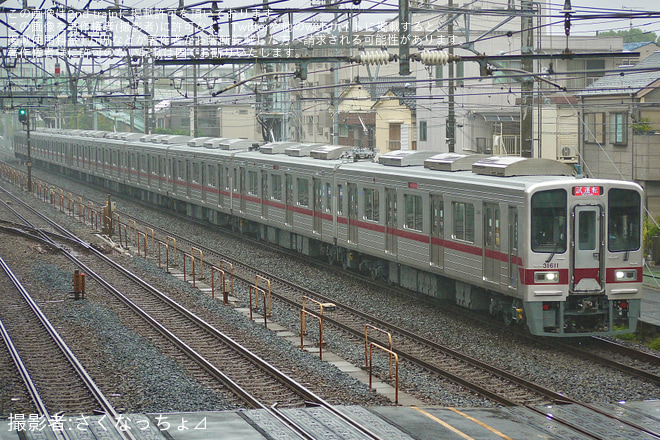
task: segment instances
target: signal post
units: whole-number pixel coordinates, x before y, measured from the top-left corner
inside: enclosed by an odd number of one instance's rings
[[[29,109],[23,108],[19,108],[19,123],[20,121],[25,127],[26,125],[27,137],[27,188],[28,192],[32,192],[32,174],[31,170],[32,166],[31,159],[31,152],[30,129],[30,118]]]

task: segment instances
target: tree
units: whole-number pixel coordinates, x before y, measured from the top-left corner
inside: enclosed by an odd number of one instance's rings
[[[599,32],[596,36],[603,37],[612,36],[616,36],[623,37],[623,43],[648,42],[655,42],[658,37],[654,32],[644,32],[641,30],[636,28],[632,28],[628,30],[614,31]]]

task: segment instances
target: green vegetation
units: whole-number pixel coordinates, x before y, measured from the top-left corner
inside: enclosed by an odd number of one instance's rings
[[[647,347],[654,350],[660,351],[660,336],[649,340],[643,339],[642,340],[638,339],[637,335],[633,333],[634,334],[629,334],[621,335],[617,336],[617,340],[618,339],[626,341],[634,342]]]
[[[646,218],[643,225],[643,235],[644,255],[648,255],[651,249],[652,244],[651,237],[660,236],[660,227],[658,227],[659,221],[654,222],[647,217]]]
[[[652,129],[650,119],[646,118],[642,118],[637,122],[633,123],[633,130],[634,134],[650,134],[654,133],[654,130]]]
[[[190,135],[190,130],[188,129],[169,129],[157,127],[154,130],[154,134],[160,134],[181,135]]]
[[[599,32],[598,37],[617,36],[623,37],[623,43],[648,42],[656,42],[658,38],[654,32],[643,32],[641,29],[633,28],[628,30],[614,31]]]

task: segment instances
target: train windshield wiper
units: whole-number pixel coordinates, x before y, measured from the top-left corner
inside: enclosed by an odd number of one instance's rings
[[[550,263],[553,258],[558,251],[561,245],[563,244],[561,240],[555,243],[555,246],[552,252],[548,258],[546,259],[545,263]]]

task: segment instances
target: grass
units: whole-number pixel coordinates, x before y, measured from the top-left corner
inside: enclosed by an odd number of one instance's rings
[[[651,339],[644,339],[640,340],[634,332],[630,334],[618,335],[616,338],[627,341],[634,342],[638,343],[654,350],[660,351],[660,336],[655,337]]]

